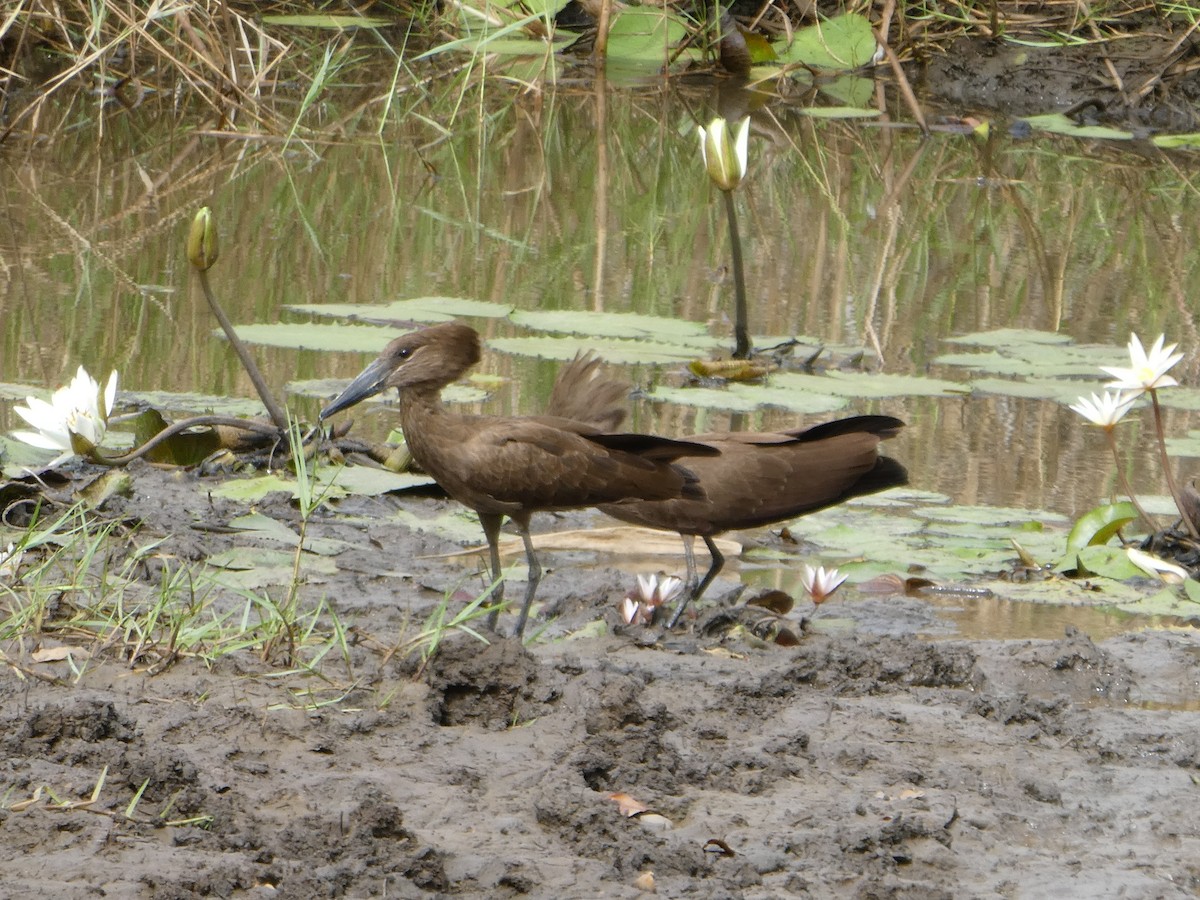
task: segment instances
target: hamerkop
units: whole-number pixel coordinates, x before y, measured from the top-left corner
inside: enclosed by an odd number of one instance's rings
[[[521,535],[529,567],[529,582],[515,633],[521,637],[542,572],[529,535],[531,513],[618,503],[623,500],[661,500],[703,497],[690,472],[672,462],[682,457],[718,454],[713,447],[636,434],[609,434],[587,424],[554,417],[507,417],[457,414],[444,409],[439,392],[481,360],[479,336],[471,327],[454,322],[421,329],[393,340],[320,415],[321,420],[391,386],[398,389],[402,429],[413,459],[454,499],[476,511],[488,542],[492,578],[498,581],[501,573],[498,538],[504,516],[512,520]],[[499,605],[488,622],[495,628]],[[502,599],[502,584],[497,588],[496,599]]]
[[[715,457],[690,459],[685,463],[703,488],[704,497],[600,505],[605,514],[642,526],[679,532],[684,541],[688,591],[667,626],[675,626],[690,601],[698,600],[723,567],[725,559],[711,538],[729,530],[755,527],[795,518],[857,497],[907,483],[907,471],[897,461],[878,455],[879,441],[894,436],[905,423],[890,416],[869,415],[853,417],[786,432],[727,432],[687,436],[686,441],[705,444],[721,452]],[[588,423],[602,421],[614,429],[623,421],[629,386],[597,371],[598,359],[577,356],[560,371],[548,412]],[[699,584],[693,544],[696,536],[703,538],[711,557],[710,567]]]

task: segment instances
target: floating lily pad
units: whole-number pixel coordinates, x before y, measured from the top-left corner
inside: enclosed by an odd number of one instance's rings
[[[799,373],[781,373],[771,376],[769,386],[772,391],[785,393],[800,392],[824,393],[859,399],[871,399],[906,396],[957,396],[969,392],[969,387],[954,382],[922,376],[881,373],[863,373],[831,370],[822,375],[811,375]],[[790,408],[784,401],[770,404]]]
[[[682,319],[636,314],[562,310],[515,310],[510,317],[514,323],[528,328],[558,333],[581,335],[590,337],[646,340],[677,344],[706,349],[720,346],[722,342],[709,334],[705,325]]]
[[[1029,378],[1024,380],[996,378],[973,379],[969,384],[972,390],[980,394],[997,395],[1019,398],[1051,400],[1066,404],[1074,403],[1079,397],[1100,390],[1100,385],[1094,382]]]
[[[1167,437],[1166,446],[1168,455],[1172,457],[1200,457],[1200,431],[1194,430],[1189,430],[1186,437]]]
[[[335,467],[325,466],[317,470],[314,491],[328,499],[339,499],[349,494],[359,494],[369,496],[433,484],[433,480],[427,476],[413,473],[398,473],[362,466]],[[257,502],[271,492],[283,492],[294,498],[298,497],[296,481],[275,472],[249,478],[232,480],[211,489],[214,495],[243,502]]]
[[[257,398],[240,398],[194,393],[180,393],[161,391],[122,391],[119,396],[120,402],[141,403],[159,410],[197,414],[207,413],[237,417],[250,417],[264,415],[264,409],[261,400]]]
[[[853,13],[831,18],[818,24],[797,30],[790,45],[775,47],[779,62],[786,64],[800,64],[819,69],[844,71],[862,67],[871,63],[877,50],[877,44],[871,24],[865,17]]]
[[[1175,135],[1157,135],[1151,138],[1153,144],[1161,148],[1168,149],[1200,149],[1200,133],[1191,133]]]
[[[666,9],[647,6],[623,8],[612,17],[609,32],[607,66],[622,69],[636,69],[654,72],[666,67],[671,51],[688,35],[688,28],[678,16]]]
[[[328,351],[341,351],[378,353],[393,339],[408,332],[404,330],[381,326],[304,323],[245,324],[237,327],[237,334],[247,343],[269,346]],[[215,336],[225,337],[219,329],[213,332]]]
[[[1082,138],[1088,138],[1114,140],[1132,140],[1134,136],[1131,132],[1105,126],[1089,125],[1079,125],[1072,119],[1060,113],[1047,114],[1025,117],[1020,120],[1028,124],[1031,129]]]
[[[697,408],[719,409],[737,412],[748,412],[767,406],[780,406],[781,399],[786,400],[786,409],[804,414],[818,414],[832,412],[845,407],[848,402],[847,398],[815,393],[793,392],[784,398],[779,391],[769,391],[765,397],[753,385],[731,384],[726,389],[702,388],[677,388],[658,386],[646,396],[651,402],[666,402]]]
[[[873,118],[881,115],[880,110],[876,109],[845,106],[835,106],[821,107],[813,106],[811,107],[802,107],[797,111],[801,114],[815,118],[834,119]]]
[[[463,298],[434,296],[394,301],[386,304],[371,305],[353,304],[289,304],[285,308],[291,311],[323,317],[332,317],[373,322],[401,322],[408,321],[431,323],[451,320],[460,317],[489,318],[503,318],[513,311],[513,305]]]
[[[489,348],[502,352],[517,355],[566,361],[572,359],[580,350],[592,350],[605,362],[621,364],[669,364],[687,362],[696,356],[695,348],[691,347],[646,341],[567,337],[527,336],[523,337],[493,338],[487,342]]]
[[[1002,328],[945,338],[948,343],[990,347],[1012,347],[1024,344],[1065,345],[1072,343],[1071,337],[1059,333],[1017,328]]]

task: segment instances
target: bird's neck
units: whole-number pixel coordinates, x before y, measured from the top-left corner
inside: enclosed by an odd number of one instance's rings
[[[399,391],[399,406],[402,426],[406,443],[413,457],[422,468],[429,472],[431,464],[436,469],[439,455],[454,447],[457,441],[453,434],[455,426],[461,417],[445,409],[440,394],[441,387],[409,387]]]

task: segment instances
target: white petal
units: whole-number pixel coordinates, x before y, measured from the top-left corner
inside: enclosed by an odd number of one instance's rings
[[[103,414],[103,418],[107,421],[107,419],[111,413],[114,405],[117,390],[118,376],[117,370],[113,369],[111,373],[105,389]]]
[[[750,119],[747,115],[738,124],[735,139],[735,151],[739,178],[744,177],[748,167],[748,142]]]
[[[56,440],[42,432],[12,431],[12,437],[29,445],[43,449],[64,451],[70,449],[69,438],[62,440]]]

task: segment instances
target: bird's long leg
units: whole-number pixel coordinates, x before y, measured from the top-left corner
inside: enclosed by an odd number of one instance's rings
[[[524,521],[514,518],[514,523],[519,528],[526,552],[528,567],[528,581],[526,595],[519,616],[515,631],[515,637],[521,639],[533,600],[542,575],[542,570],[535,552],[529,530],[529,522],[527,517]]]
[[[677,623],[686,609],[689,601],[698,602],[705,591],[721,570],[725,560],[712,538],[706,535],[702,537],[710,554],[711,560],[710,568],[693,593],[685,594],[684,599],[680,602],[668,624],[668,629],[673,628]],[[691,546],[690,542],[684,542],[690,551]],[[694,566],[694,556],[691,564]]]
[[[686,596],[690,596],[695,590],[698,584],[697,569],[694,547],[695,535],[681,535],[684,547],[686,570],[686,576],[684,588]]]
[[[489,629],[496,631],[500,611],[503,605],[504,584],[501,578],[501,566],[498,545],[500,531],[503,520],[503,515],[485,513],[478,513],[478,517],[489,546],[490,564],[490,579],[496,586],[489,602],[494,607],[487,620]]]

